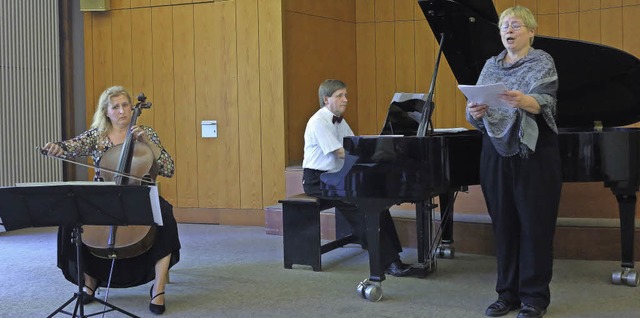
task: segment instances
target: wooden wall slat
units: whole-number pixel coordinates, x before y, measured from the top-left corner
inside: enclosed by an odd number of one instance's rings
[[[395,92],[416,92],[415,81],[415,42],[414,21],[398,21],[395,25],[395,40],[396,70],[395,79],[396,83],[395,88]],[[382,123],[380,123],[380,130],[382,127]]]
[[[623,38],[622,32],[618,31],[622,29],[622,7],[615,7],[601,10],[601,28],[600,32],[601,36],[601,43],[608,46],[622,48]]]
[[[131,7],[134,8],[145,7],[149,7],[150,5],[150,0],[131,0]]]
[[[356,10],[355,14],[357,23],[371,22],[375,22],[375,1],[367,0],[355,0],[355,10]]]
[[[579,39],[580,35],[579,25],[579,15],[576,11],[575,13],[563,13],[559,14],[559,23],[558,29],[559,37],[564,38],[575,39]]]
[[[127,87],[132,95],[133,102],[137,104],[137,97],[140,93],[144,93],[148,97],[148,101],[155,105],[155,99],[153,77],[153,58],[152,60],[153,51],[152,12],[150,8],[131,9],[131,26],[132,30],[131,35],[133,46],[131,51],[133,66],[131,87]],[[155,106],[145,111],[139,120],[140,124],[154,127],[155,110]],[[176,154],[171,153],[172,156]]]
[[[181,21],[173,24],[173,40],[172,47],[174,54],[174,62],[175,120],[175,152],[173,156],[178,173],[175,174],[176,186],[176,204],[181,207],[199,207],[198,192],[198,182],[193,181],[198,179],[197,144],[199,123],[196,118],[195,81],[194,24],[194,5],[173,6],[173,21]]]
[[[432,118],[434,128],[448,128],[458,126],[456,122],[456,94],[457,88],[455,78],[446,58],[443,53],[440,63],[438,75],[436,82],[435,95],[435,109]],[[435,45],[434,49],[437,50],[439,46]]]
[[[414,8],[417,4],[417,0],[395,0],[394,6],[395,18],[394,16],[395,21],[414,21]]]
[[[85,96],[85,102],[86,106],[85,117],[88,128],[92,122],[93,115],[95,111],[96,99],[95,95],[91,92],[94,92],[94,67],[93,52],[94,48],[93,39],[93,16],[89,13],[85,13],[83,16],[83,24],[85,28],[85,32],[83,33],[84,43],[85,88],[86,93]],[[93,178],[91,171],[89,178]]]
[[[260,100],[262,112],[261,139],[263,163],[263,204],[268,205],[282,198],[285,192],[284,172],[285,162],[285,152],[284,143],[274,142],[285,139],[284,122],[284,73],[283,66],[284,60],[283,51],[275,48],[283,48],[283,37],[282,4],[277,1],[258,1],[258,8],[260,59]]]
[[[601,8],[605,9],[606,8],[610,8],[621,7],[622,5],[622,0],[601,0]]]
[[[494,0],[494,5],[496,9],[498,16],[502,13],[501,12],[508,8],[517,5],[516,0]]]
[[[394,0],[375,0],[375,22],[390,22],[394,20]]]
[[[559,9],[558,6],[558,1],[540,0],[538,0],[537,3],[538,11],[538,15],[547,14],[553,14],[557,15]]]
[[[174,62],[173,45],[173,11],[171,7],[154,7],[151,12],[152,16],[152,30],[164,30],[164,32],[152,32],[153,50],[152,56],[153,70],[153,79],[154,93],[152,101],[153,105],[154,121],[153,127],[158,134],[165,149],[172,155],[176,154],[175,106],[173,60]],[[165,178],[161,180],[161,191],[164,198],[171,203],[175,204],[177,200],[177,191],[176,178],[165,179]]]
[[[376,103],[377,99],[375,94],[376,88],[376,76],[375,23],[358,23],[356,26],[356,40],[357,46],[356,50],[357,62],[356,66],[357,78],[357,83],[350,83],[350,87],[356,87],[359,93],[357,99],[352,98],[349,94],[350,105],[357,103],[359,107],[357,111],[357,125],[359,134],[374,134],[379,133],[379,128],[377,122]],[[348,112],[354,112],[349,109]]]
[[[240,204],[238,139],[237,78],[237,63],[235,29],[235,3],[226,2],[197,4],[195,8],[195,39],[196,75],[196,90],[197,120],[218,120],[218,138],[198,138],[198,171],[200,176],[208,176],[198,178],[198,190],[201,207],[219,208],[224,207],[238,208]]]
[[[596,10],[600,9],[600,1],[602,0],[579,0],[579,10],[582,11],[587,11]]]
[[[538,15],[537,19],[538,25],[538,29],[535,35],[540,35],[558,37],[558,27],[559,29],[558,20],[558,14],[547,14],[545,15]],[[535,41],[533,45],[535,48]]]
[[[637,57],[640,57],[640,36],[638,36],[638,30],[640,30],[640,3],[636,4],[638,5],[632,6],[623,7],[623,23],[622,27],[623,41],[621,49],[634,55]]]
[[[261,208],[263,203],[262,186],[262,154],[257,150],[261,148],[261,133],[262,129],[260,99],[260,77],[256,75],[256,70],[260,70],[259,51],[258,0],[236,0],[238,60],[238,84],[241,89],[238,93],[238,110],[240,115],[239,128],[240,187],[240,208],[246,209],[253,208]]]
[[[112,85],[120,85],[130,90],[132,86],[132,49],[132,17],[129,10],[118,10],[113,12],[112,17],[112,43],[117,43],[117,45],[112,46],[113,64],[113,80]],[[134,105],[135,103],[135,92],[130,92],[132,95]]]
[[[96,103],[101,93],[105,90],[105,89],[113,84],[113,60],[111,47],[113,47],[112,34],[112,19],[110,15],[95,15],[93,21],[94,29],[92,43],[94,46],[93,52],[94,72],[93,83],[94,91],[92,92],[87,91],[87,93],[96,96]]]
[[[395,51],[395,22],[375,22],[375,32],[376,72],[376,126],[379,131],[383,124],[387,113],[388,107],[396,90],[396,85],[395,81],[396,75],[396,70],[395,66],[396,62]]]
[[[559,13],[573,13],[579,11],[579,2],[574,0],[558,0],[558,3]]]
[[[112,10],[124,9],[131,8],[131,0],[108,0],[106,1],[110,1],[110,6]]]
[[[580,33],[580,40],[587,41],[595,43],[600,43],[600,32],[601,28],[600,19],[600,10],[593,10],[591,11],[582,11],[579,13]]]
[[[216,82],[214,77],[220,71],[216,69],[215,61],[221,58],[216,49],[221,43],[216,41],[215,33],[220,31],[217,27],[214,14],[216,8],[209,4],[195,4],[194,9],[194,57],[196,66],[195,73],[196,120],[215,119],[213,106],[216,102],[214,92],[210,87]],[[223,142],[220,137],[216,139],[197,139],[197,151],[198,172],[199,176],[209,176],[205,178],[200,177],[196,180],[200,207],[205,208],[216,208],[219,202],[216,183],[221,181],[213,166],[221,164],[215,161],[216,151],[216,145]],[[226,134],[223,130],[219,128],[219,136]],[[218,145],[217,149],[223,150]],[[199,128],[198,133],[202,133]]]
[[[151,0],[150,5],[153,6],[166,6],[171,4],[171,0]]]
[[[522,6],[527,7],[534,15],[534,16],[538,14],[538,7],[537,9],[538,1],[536,0],[516,0],[516,4]],[[501,13],[501,11],[498,11],[498,13]]]

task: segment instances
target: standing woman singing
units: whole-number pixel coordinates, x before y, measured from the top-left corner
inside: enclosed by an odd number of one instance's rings
[[[149,310],[155,314],[162,314],[165,310],[165,286],[169,268],[176,264],[180,258],[180,245],[176,220],[173,215],[172,205],[160,197],[163,226],[157,226],[155,237],[151,248],[142,254],[131,258],[115,259],[110,287],[123,288],[141,285],[153,281],[150,292]],[[111,148],[124,142],[132,119],[132,101],[129,93],[122,86],[114,86],[105,90],[100,97],[91,128],[74,138],[59,142],[49,142],[42,149],[50,156],[64,156],[68,158],[91,157],[98,167],[102,156]],[[107,286],[112,260],[93,256],[87,247],[83,245],[82,250],[84,273],[84,304],[92,302],[97,288]],[[168,152],[164,149],[156,132],[150,127],[134,125],[130,128],[132,138],[149,146],[154,156],[159,175],[169,178],[174,175],[174,162]],[[78,279],[77,274],[76,249],[71,240],[72,228],[60,227],[58,237],[58,265],[67,280],[77,284]],[[96,180],[100,177],[99,167],[96,172]]]
[[[492,222],[497,260],[497,277],[496,290],[499,298],[485,310],[487,316],[502,316],[513,310],[519,309],[518,318],[543,317],[550,303],[550,282],[552,278],[553,258],[553,242],[562,183],[561,164],[559,153],[558,131],[555,120],[558,79],[553,59],[548,53],[532,47],[537,24],[530,10],[519,5],[505,10],[499,18],[499,32],[505,49],[499,54],[487,60],[476,84],[504,83],[509,90],[500,95],[506,106],[476,104],[471,101],[467,103],[467,120],[483,133],[480,167],[480,182]]]

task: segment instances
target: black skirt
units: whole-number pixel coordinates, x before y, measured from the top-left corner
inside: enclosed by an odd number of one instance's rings
[[[178,263],[180,256],[179,251],[181,246],[179,241],[177,223],[173,215],[173,206],[160,196],[160,203],[163,221],[163,226],[158,226],[152,247],[146,252],[133,258],[119,259],[115,260],[111,282],[111,287],[118,288],[123,288],[137,286],[147,283],[155,279],[155,263],[171,253],[170,267]],[[66,279],[77,285],[77,268],[76,247],[71,238],[73,228],[60,226],[58,234],[58,266],[62,271]],[[112,261],[94,256],[84,244],[81,249],[84,272],[97,279],[100,287],[107,287]]]

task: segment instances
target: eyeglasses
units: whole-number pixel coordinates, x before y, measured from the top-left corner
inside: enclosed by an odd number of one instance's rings
[[[517,31],[521,29],[524,25],[522,23],[518,22],[511,22],[510,24],[508,23],[504,23],[500,26],[500,30],[504,32],[508,31],[508,30],[510,26],[512,30]]]

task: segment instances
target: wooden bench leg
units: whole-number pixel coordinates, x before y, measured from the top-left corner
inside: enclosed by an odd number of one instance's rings
[[[319,205],[314,203],[289,203],[283,205],[283,223],[284,267],[291,270],[293,264],[310,265],[314,271],[321,271],[321,241],[320,216]]]

